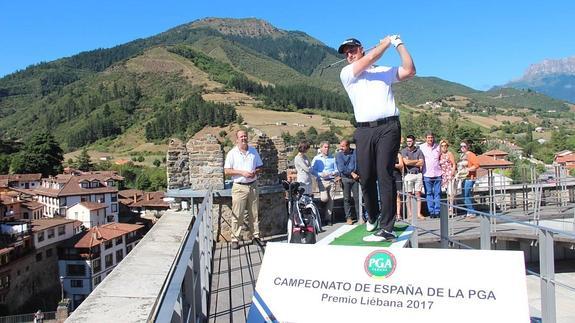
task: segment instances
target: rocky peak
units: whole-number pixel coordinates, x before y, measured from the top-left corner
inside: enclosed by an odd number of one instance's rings
[[[274,36],[280,35],[286,32],[276,28],[272,25],[264,20],[253,18],[231,19],[233,18],[205,18],[191,23],[191,27],[195,28],[204,27],[208,27],[214,29],[223,34],[227,35],[231,35],[249,37]]]
[[[539,63],[530,65],[521,79],[525,80],[534,79],[542,76],[556,74],[568,74],[575,75],[575,56],[564,58],[554,60],[552,59],[547,59]]]

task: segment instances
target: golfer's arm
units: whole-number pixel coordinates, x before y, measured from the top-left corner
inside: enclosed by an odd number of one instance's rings
[[[416,69],[412,58],[410,54],[406,48],[404,44],[400,44],[397,48],[397,50],[400,56],[401,61],[401,65],[398,69],[398,80],[401,81],[408,79],[416,75]]]
[[[374,49],[370,51],[360,59],[353,63],[353,74],[355,78],[364,71],[375,63],[380,58],[390,45],[390,41],[388,37],[382,39],[378,45]]]

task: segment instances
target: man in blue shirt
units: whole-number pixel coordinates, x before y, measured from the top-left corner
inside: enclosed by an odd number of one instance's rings
[[[312,159],[311,174],[317,178],[317,182],[320,194],[320,200],[326,204],[324,218],[326,223],[333,223],[333,219],[332,215],[333,209],[333,197],[335,190],[334,180],[338,173],[335,165],[335,161],[334,157],[329,155],[329,142],[322,142],[320,145],[320,153]]]
[[[341,177],[341,182],[343,190],[344,204],[344,210],[346,218],[346,223],[350,225],[353,224],[353,219],[351,207],[351,197],[353,192],[353,196],[355,208],[355,213],[359,222],[363,220],[359,213],[359,199],[358,194],[359,182],[359,176],[357,173],[356,157],[355,150],[350,148],[350,144],[349,140],[345,139],[340,141],[340,151],[336,155],[336,163],[337,169]]]

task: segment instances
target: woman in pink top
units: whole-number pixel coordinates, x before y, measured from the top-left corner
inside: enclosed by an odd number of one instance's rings
[[[455,159],[453,153],[448,150],[449,143],[446,139],[440,140],[440,145],[441,153],[439,162],[441,169],[442,173],[441,177],[442,177],[441,189],[447,194],[450,204],[453,204],[453,199],[456,193],[455,190],[455,180],[456,166]],[[450,207],[450,212],[452,211]]]

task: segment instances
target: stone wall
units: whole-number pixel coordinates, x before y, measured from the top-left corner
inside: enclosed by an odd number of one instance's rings
[[[171,139],[169,143],[166,160],[167,168],[167,173],[168,189],[175,189],[188,188],[190,187],[189,164],[189,156],[186,147],[180,139]]]
[[[287,219],[287,210],[285,202],[285,192],[275,192],[277,193],[260,194],[259,199],[259,206],[258,211],[260,223],[260,234],[263,238],[286,233]],[[231,241],[231,236],[230,231],[232,212],[232,202],[231,197],[215,197],[213,201],[213,215],[214,239],[220,242]],[[250,239],[248,230],[243,230],[241,239]]]
[[[278,184],[278,151],[276,147],[274,142],[264,134],[252,137],[251,145],[255,147],[258,151],[262,160],[263,164],[262,171],[258,176],[258,186],[266,186]]]
[[[224,189],[224,169],[223,171],[224,160],[223,151],[217,139],[212,135],[208,135],[200,139],[190,139],[186,146],[189,157],[189,176],[190,188],[196,191],[201,191],[209,189],[210,187],[214,190],[219,190]]]
[[[196,192],[201,192],[211,188],[215,191],[224,190],[224,153],[216,138],[211,135],[198,139],[191,139],[185,146],[179,139],[171,139],[167,155],[168,189],[189,188]],[[266,191],[271,193],[260,193],[259,212],[261,237],[267,237],[286,233],[287,213],[284,191],[277,189],[280,184],[279,175],[285,173],[287,166],[287,160],[285,144],[281,138],[269,138],[266,134],[256,131],[256,134],[251,136],[250,145],[257,149],[263,162],[263,171],[258,176],[258,184],[260,188],[267,187]],[[231,197],[224,193],[214,198],[213,211],[214,239],[218,241],[230,241],[230,228],[232,213],[231,208],[232,204]],[[195,198],[194,203],[201,203],[202,198]],[[247,238],[248,233],[244,229],[243,238]]]

